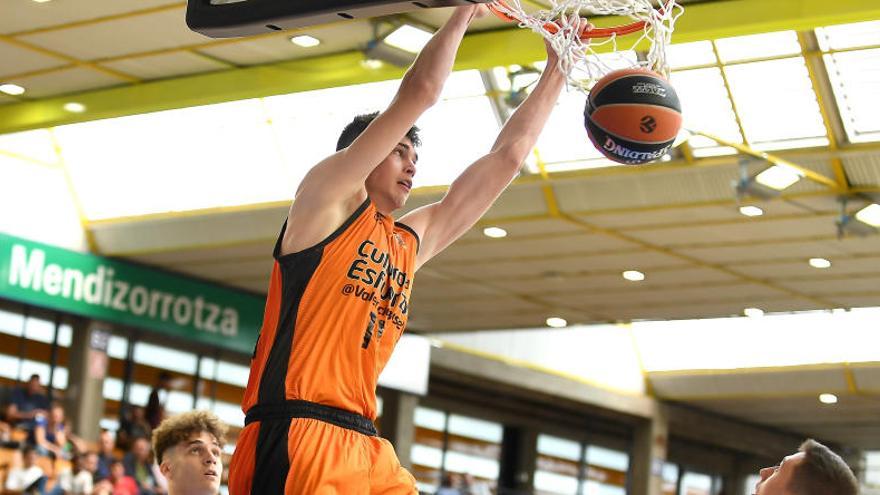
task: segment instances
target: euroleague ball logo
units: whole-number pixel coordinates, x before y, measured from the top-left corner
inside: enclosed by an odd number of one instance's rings
[[[657,128],[657,123],[655,119],[649,115],[645,115],[640,121],[640,129],[645,133],[651,133]]]

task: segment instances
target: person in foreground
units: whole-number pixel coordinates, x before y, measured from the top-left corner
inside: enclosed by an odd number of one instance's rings
[[[336,152],[313,167],[302,181],[276,245],[264,320],[251,363],[249,380],[241,406],[247,417],[230,465],[230,495],[417,494],[415,479],[400,464],[390,443],[376,435],[376,383],[407,323],[414,272],[471,228],[516,176],[534,146],[566,81],[552,49],[548,48],[547,68],[532,92],[507,121],[489,152],[466,169],[452,184],[441,201],[413,210],[396,222],[390,215],[405,205],[416,173],[418,137],[414,122],[438,100],[470,20],[487,12],[484,5],[459,6],[422,51],[403,78],[397,93],[385,112],[357,117],[341,133]]]
[[[162,474],[168,481],[168,495],[218,495],[223,469],[221,454],[227,428],[214,414],[206,411],[191,411],[165,419],[153,433],[153,449]]]
[[[760,474],[761,478],[755,488],[754,495],[857,495],[859,490],[858,481],[849,467],[840,456],[818,442],[808,438],[800,447],[797,453],[787,456],[776,466],[761,469]]]

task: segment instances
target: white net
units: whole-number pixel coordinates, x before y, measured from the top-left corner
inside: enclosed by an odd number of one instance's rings
[[[570,85],[586,92],[594,82],[612,70],[624,67],[639,67],[655,71],[668,79],[669,71],[666,56],[666,48],[671,41],[675,22],[684,9],[673,0],[660,0],[664,4],[656,7],[651,0],[549,0],[552,8],[530,13],[523,9],[520,0],[498,0],[488,5],[498,13],[519,22],[520,27],[528,28],[545,38],[559,56],[560,69],[567,75]],[[618,31],[611,29],[594,27],[586,16],[617,16],[629,18],[633,24],[626,24],[629,28]],[[647,47],[643,57],[628,57],[625,52]]]

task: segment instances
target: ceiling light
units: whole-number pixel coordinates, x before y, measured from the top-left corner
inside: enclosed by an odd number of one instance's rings
[[[502,238],[507,236],[507,231],[501,228],[497,227],[488,227],[483,229],[483,234],[491,238]]]
[[[764,311],[762,309],[758,308],[746,308],[743,310],[743,314],[748,317],[760,317],[764,315]]]
[[[755,176],[755,181],[763,185],[779,191],[786,189],[798,181],[803,177],[803,173],[795,168],[785,165],[774,165]]]
[[[407,24],[404,24],[387,36],[383,41],[389,45],[406,51],[412,53],[418,53],[428,42],[432,38],[432,33]]]
[[[880,204],[874,203],[862,209],[855,213],[855,218],[860,221],[876,228],[880,228]]]
[[[32,0],[36,3],[46,3],[52,0]]]
[[[558,317],[548,317],[546,321],[547,326],[554,328],[562,328],[567,326],[567,322],[565,319]]]
[[[750,217],[754,217],[763,215],[763,210],[758,207],[749,205],[747,206],[743,206],[739,208],[739,212],[743,215]]]
[[[382,61],[375,59],[369,58],[362,61],[361,64],[364,67],[368,69],[375,70],[382,68],[383,64]]]
[[[822,269],[831,267],[831,263],[829,260],[822,258],[811,258],[808,263],[813,267]]]
[[[317,46],[322,42],[318,39],[308,35],[300,35],[289,38],[291,42],[296,45],[307,48]]]
[[[838,402],[838,398],[835,394],[829,393],[823,393],[819,395],[819,401],[824,404],[835,404]]]
[[[76,102],[69,102],[64,104],[63,108],[67,111],[73,113],[82,113],[86,110],[86,106],[80,103]]]
[[[25,88],[15,84],[8,83],[0,85],[0,92],[10,95],[15,96],[21,95],[26,92]]]
[[[632,281],[643,281],[645,278],[645,274],[639,271],[633,270],[629,270],[623,272],[622,276],[627,280]]]

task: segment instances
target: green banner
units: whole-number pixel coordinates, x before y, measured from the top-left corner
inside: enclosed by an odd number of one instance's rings
[[[155,331],[168,335],[250,354],[258,337],[264,304],[263,298],[241,291],[226,288],[195,279],[116,260],[71,251],[7,235],[0,233],[0,297],[114,323],[118,323]]]

